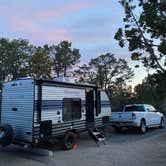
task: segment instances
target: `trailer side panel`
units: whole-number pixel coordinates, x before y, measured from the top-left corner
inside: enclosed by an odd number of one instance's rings
[[[63,135],[69,130],[75,129],[79,131],[80,130],[84,130],[86,129],[85,112],[86,114],[85,105],[85,89],[79,87],[75,88],[66,86],[55,86],[57,85],[51,86],[43,85],[42,88],[41,112],[41,121],[46,121],[51,120],[52,122],[52,136]],[[63,111],[64,103],[65,99],[76,99],[80,100],[81,106],[81,107],[80,114],[81,112],[80,118],[77,118],[73,120],[64,120]],[[40,125],[38,119],[38,112],[37,108],[38,98],[38,85],[36,85],[35,88],[35,101],[36,105],[34,115],[34,139],[39,139],[40,137]]]
[[[14,130],[14,139],[26,142],[32,142],[33,124],[33,117],[34,97],[34,83],[33,79],[30,79],[26,80],[22,80],[14,81],[7,83],[6,82],[3,86],[2,99],[3,97],[2,104],[2,115],[1,120],[2,124],[10,124]]]

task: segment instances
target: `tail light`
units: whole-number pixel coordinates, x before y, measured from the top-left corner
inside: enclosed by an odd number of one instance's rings
[[[135,120],[136,119],[136,115],[133,111],[132,113],[132,120]]]

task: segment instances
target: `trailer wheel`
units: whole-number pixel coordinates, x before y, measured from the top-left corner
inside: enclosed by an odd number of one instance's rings
[[[13,137],[14,134],[13,129],[10,125],[6,124],[4,125],[0,125],[0,145],[2,146],[6,146],[12,143]]]
[[[69,150],[73,148],[75,141],[75,137],[73,133],[71,132],[67,132],[64,137],[63,143],[64,147],[65,150]]]

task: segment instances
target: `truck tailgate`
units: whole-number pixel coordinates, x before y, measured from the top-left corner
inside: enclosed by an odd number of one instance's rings
[[[132,112],[112,112],[111,117],[111,122],[129,122],[133,121],[132,118]]]

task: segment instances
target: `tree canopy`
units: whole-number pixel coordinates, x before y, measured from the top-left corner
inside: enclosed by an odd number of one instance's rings
[[[77,66],[77,68],[73,71],[73,75],[75,79],[76,82],[81,83],[95,83],[95,74],[93,70],[92,72],[92,68],[88,65],[90,64],[85,64]]]
[[[143,80],[142,84],[138,84],[135,88],[135,101],[139,103],[148,103],[153,105],[157,108],[164,112],[166,112],[166,79],[165,74],[161,73],[155,73],[151,75],[149,75]]]
[[[129,79],[133,76],[133,72],[124,59],[116,59],[114,55],[110,53],[106,53],[106,54],[101,55],[96,58],[92,58],[89,63],[88,65],[82,65],[79,69],[75,71],[76,73],[76,78],[80,78],[78,79],[82,82],[87,82],[92,83],[97,85],[101,88],[107,90],[111,87],[112,83],[116,81],[119,77],[120,78],[124,81],[128,80]]]
[[[116,59],[114,55],[110,53],[105,53],[107,54],[100,55],[99,57],[92,59],[91,60],[89,64],[95,71],[97,85],[98,85],[103,89],[108,89],[110,85],[111,85],[113,81],[116,81],[116,79],[121,78],[122,80],[126,80],[131,78],[133,76],[133,72],[125,60],[120,58],[118,59]]]
[[[80,56],[79,50],[75,48],[71,48],[72,44],[72,43],[67,41],[63,41],[57,45],[50,46],[46,45],[42,46],[35,46],[31,44],[26,40],[24,39],[18,39],[10,40],[5,38],[1,38],[0,41],[0,89],[2,84],[5,81],[9,81],[17,79],[28,76],[38,78],[49,78],[51,79],[56,76],[60,76],[60,73],[67,77],[67,73],[70,68],[79,62]],[[54,73],[52,73],[52,70],[54,70]]]
[[[112,85],[107,93],[111,101],[111,105],[112,111],[116,112],[118,111],[122,111],[122,110],[125,105],[133,103],[133,96],[132,87],[126,84],[126,82],[125,82],[120,78],[118,79],[114,82],[113,81]]]
[[[32,55],[29,59],[29,68],[28,75],[33,77],[40,78],[51,78],[51,60],[49,55],[49,51],[44,47],[37,47]]]
[[[0,41],[0,84],[1,82],[1,85],[4,80],[9,81],[13,79],[18,79],[18,78],[27,76],[28,66],[28,60],[29,56],[31,53],[31,49],[32,47],[27,40],[21,39],[15,39],[11,41],[5,38],[1,38]]]
[[[80,56],[79,49],[73,48],[71,48],[72,44],[72,43],[67,41],[63,41],[57,45],[53,45],[50,47],[51,57],[52,55],[52,60],[53,70],[54,70],[57,77],[58,77],[62,74],[64,75],[62,76],[67,76],[67,70],[71,68],[74,65],[79,62]]]
[[[162,72],[166,72],[166,16],[166,5],[165,1],[151,0],[141,0],[137,2],[132,0],[120,0],[120,3],[124,9],[125,13],[123,20],[125,24],[125,28],[119,28],[117,32],[116,33],[114,38],[119,41],[119,45],[122,47],[126,46],[126,44],[128,44],[128,48],[131,53],[131,58],[134,60],[139,60],[143,62],[144,66],[153,68]]]

